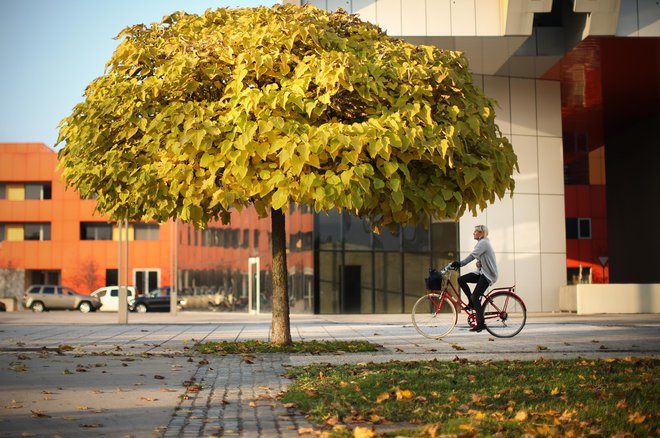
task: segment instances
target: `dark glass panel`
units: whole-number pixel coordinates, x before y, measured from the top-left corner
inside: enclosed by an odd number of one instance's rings
[[[393,251],[397,251],[397,252],[401,250],[401,239],[400,232],[393,234],[388,228],[383,228],[379,234],[373,234],[374,242],[374,250]]]
[[[401,307],[401,254],[397,252],[375,252],[375,313],[401,313]]]
[[[24,240],[41,240],[41,224],[31,224],[29,223],[24,225]]]
[[[320,249],[332,250],[341,249],[341,239],[340,220],[340,216],[337,210],[332,210],[326,214],[323,212],[318,213],[318,221],[319,227],[318,231],[319,239],[319,245]]]
[[[404,256],[404,301],[404,309],[400,310],[404,313],[410,313],[414,304],[425,292],[425,286],[424,279],[428,276],[428,272],[431,262],[429,254],[421,254],[405,253]]]
[[[153,224],[136,223],[134,226],[134,240],[159,240],[159,224]]]
[[[372,252],[346,252],[344,259],[345,264],[342,270],[344,278],[343,291],[341,295],[341,313],[373,313],[373,273]]]
[[[343,228],[344,248],[347,250],[371,250],[371,240],[372,232],[370,227],[361,219],[354,216],[347,212],[343,212]]]
[[[320,313],[339,313],[341,308],[340,305],[340,276],[339,278],[341,256],[338,252],[330,251],[319,251],[319,309]]]
[[[433,267],[445,266],[448,262],[456,260],[459,256],[458,245],[458,223],[451,221],[444,221],[442,222],[433,222],[431,226],[432,246],[432,254],[433,258],[432,263]]]
[[[43,185],[40,183],[25,183],[25,200],[41,200],[43,195]]]
[[[424,228],[423,224],[419,224],[413,227],[412,226],[403,228],[403,243],[405,252],[426,252],[430,251],[430,230]]]
[[[43,241],[51,240],[51,224],[49,223],[45,223],[41,225],[42,236],[41,237]]]

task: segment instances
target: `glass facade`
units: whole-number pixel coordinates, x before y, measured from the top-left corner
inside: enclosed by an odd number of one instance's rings
[[[458,258],[458,225],[454,222],[434,222],[413,227],[400,228],[393,233],[386,229],[379,234],[373,233],[369,225],[363,220],[344,212],[332,212],[315,214],[316,256],[316,313],[405,313],[410,312],[414,303],[424,291],[424,279],[428,274],[428,268],[440,266]]]
[[[456,222],[437,222],[399,229],[395,232],[384,230],[379,234],[373,233],[368,223],[345,212],[314,213],[309,207],[291,204],[286,216],[288,280],[290,313],[407,313],[424,291],[424,280],[430,267],[440,266],[458,258],[458,226]],[[258,218],[255,211],[250,209],[235,213],[229,224],[211,223],[206,230],[197,230],[188,224],[178,224],[178,282],[180,294],[186,297],[186,308],[246,312],[269,312],[272,308],[272,289],[271,266],[272,256],[271,223],[269,218]]]

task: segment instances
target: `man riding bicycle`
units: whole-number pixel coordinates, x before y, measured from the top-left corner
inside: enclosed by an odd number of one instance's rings
[[[462,291],[466,294],[475,313],[477,325],[469,330],[475,332],[480,332],[485,329],[483,310],[480,300],[481,297],[490,285],[494,284],[498,276],[495,253],[488,237],[488,228],[484,225],[477,225],[474,230],[473,236],[477,243],[471,253],[464,259],[460,261],[455,261],[451,263],[451,268],[457,269],[477,259],[477,271],[462,275],[458,279],[458,283]],[[474,290],[471,294],[468,283],[476,283]]]

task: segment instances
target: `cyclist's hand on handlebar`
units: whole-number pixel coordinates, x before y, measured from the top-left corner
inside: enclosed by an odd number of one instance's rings
[[[452,269],[457,269],[461,267],[461,265],[459,261],[454,261],[448,266]]]

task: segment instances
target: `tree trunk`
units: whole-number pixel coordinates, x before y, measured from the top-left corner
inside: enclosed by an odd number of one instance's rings
[[[290,328],[288,286],[286,252],[286,240],[285,217],[282,210],[277,210],[271,209],[272,233],[272,284],[273,288],[272,305],[272,335],[271,342],[279,345],[292,344]]]

